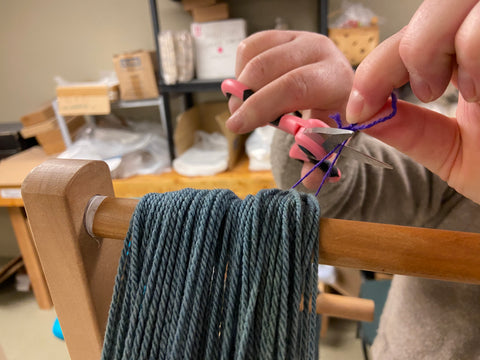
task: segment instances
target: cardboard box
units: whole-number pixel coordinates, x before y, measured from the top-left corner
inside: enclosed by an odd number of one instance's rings
[[[191,32],[194,39],[195,49],[196,78],[200,79],[218,79],[234,77],[236,52],[239,44],[246,36],[246,21],[243,19],[230,19],[228,20],[201,23],[195,22],[191,24]]]
[[[58,105],[58,112],[62,115],[66,116],[83,115],[102,115],[109,114],[111,110],[110,105],[110,87],[106,84],[84,83],[86,84],[77,84],[61,86],[57,86],[56,90]]]
[[[157,63],[153,52],[140,50],[134,52],[115,55],[113,59],[115,71],[119,81],[120,91],[120,98],[123,100],[133,100],[155,98],[159,97],[157,82],[155,74],[155,70]]]
[[[350,28],[328,28],[328,37],[333,41],[338,48],[345,56],[349,61],[352,66],[358,65],[379,43],[379,29],[378,25],[374,25],[370,26],[362,26]]]
[[[45,153],[49,155],[53,154],[57,154],[62,152],[66,149],[62,134],[59,127],[55,122],[50,129],[36,134],[36,138],[38,142],[42,147]],[[85,118],[82,116],[73,116],[65,119],[68,130],[71,138],[73,139],[78,131],[85,123]]]
[[[192,10],[200,7],[204,7],[213,5],[218,1],[214,0],[181,0],[184,10],[188,11],[192,11]]]
[[[224,20],[229,18],[229,11],[228,4],[223,2],[214,5],[202,7],[194,8],[192,11],[193,22],[207,22]]]
[[[29,126],[37,124],[47,120],[55,116],[51,101],[43,105],[36,110],[30,113],[23,116],[22,116],[20,120],[24,127],[25,126]]]
[[[236,165],[244,153],[244,146],[247,134],[236,134],[228,130],[225,125],[226,121],[230,115],[226,102],[210,102],[197,105],[186,111],[178,115],[176,128],[174,134],[174,141],[177,155],[180,155],[194,144],[195,136],[195,131],[202,130],[209,133],[218,132],[222,134],[227,138],[229,158],[228,161],[228,168],[231,169]]]
[[[47,120],[37,124],[25,127],[22,128],[20,132],[23,137],[26,138],[33,137],[40,133],[55,129],[58,127],[57,123],[57,119],[54,117]]]

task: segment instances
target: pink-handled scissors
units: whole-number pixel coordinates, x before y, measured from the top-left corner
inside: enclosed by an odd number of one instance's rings
[[[347,129],[335,128],[330,127],[323,121],[316,119],[303,119],[297,116],[290,114],[285,114],[269,124],[294,136],[295,142],[292,146],[289,153],[290,157],[296,159],[304,161],[309,161],[316,164],[324,159],[328,154],[332,154],[341,147],[341,154],[372,165],[385,168],[392,168],[391,166],[372,157],[347,146],[346,142],[353,136],[355,132]],[[243,84],[233,79],[227,79],[222,82],[221,88],[224,95],[228,98],[232,95],[246,101],[254,92]],[[333,167],[330,171],[328,181],[332,182],[339,181],[341,174],[337,168]],[[330,162],[323,160],[324,164],[320,164],[319,168],[325,172],[330,168]]]

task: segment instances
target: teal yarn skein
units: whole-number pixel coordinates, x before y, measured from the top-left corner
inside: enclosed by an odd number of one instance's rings
[[[283,191],[275,189],[263,190],[242,200],[229,190],[204,190],[185,189],[175,192],[145,195],[139,202],[132,217],[119,263],[103,347],[102,360],[136,359],[316,359],[318,347],[317,317],[315,307],[317,292],[318,237],[320,213],[318,202],[313,195],[300,193],[295,190]],[[305,310],[299,311],[301,301]]]

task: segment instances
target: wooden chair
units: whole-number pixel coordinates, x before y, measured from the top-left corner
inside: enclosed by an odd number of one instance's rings
[[[102,345],[118,262],[123,245],[122,241],[127,231],[129,221],[138,200],[115,198],[109,170],[105,162],[97,161],[53,159],[46,161],[31,172],[22,184],[22,195],[36,246],[71,358],[75,359],[100,359]],[[455,232],[322,218],[320,229],[320,244],[319,257],[321,263],[358,269],[480,284],[480,234]],[[317,312],[358,320],[371,320],[373,315],[373,304],[367,300],[322,293],[317,303]],[[95,237],[88,235],[89,230]]]

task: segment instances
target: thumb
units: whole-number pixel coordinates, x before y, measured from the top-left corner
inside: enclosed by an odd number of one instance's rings
[[[371,127],[364,132],[394,147],[438,175],[443,179],[448,181],[461,145],[460,136],[456,120],[417,105],[398,100],[396,116],[389,120]],[[371,119],[376,119],[387,113],[391,112],[391,100]]]

